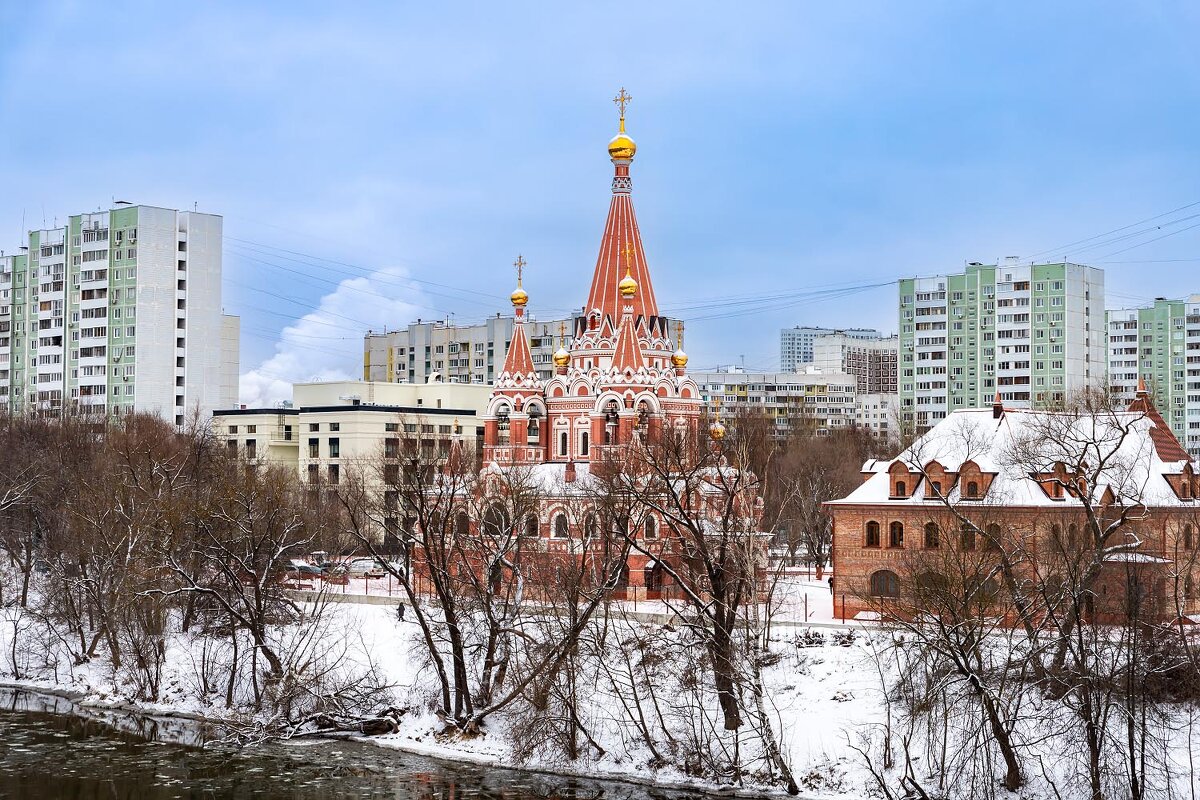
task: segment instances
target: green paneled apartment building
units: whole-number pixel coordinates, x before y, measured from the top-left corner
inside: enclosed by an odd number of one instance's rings
[[[1108,310],[1107,315],[1109,388],[1118,402],[1128,402],[1135,395],[1139,378],[1144,379],[1156,406],[1176,436],[1194,456],[1200,453],[1200,295],[1183,300],[1157,299],[1151,307]]]
[[[9,255],[0,254],[0,407],[14,413],[74,411],[115,416],[136,411],[156,413],[180,426],[197,410],[204,418],[215,408],[233,406],[237,393],[239,318],[224,315],[221,308],[222,218],[215,215],[123,204],[109,210],[70,216],[64,226],[28,231],[26,242]]]
[[[1036,407],[1052,404],[1084,386],[1103,386],[1107,363],[1104,323],[1104,271],[1073,263],[1022,264],[1010,258],[998,264],[969,263],[962,273],[899,280],[899,345],[898,372],[900,425],[921,433],[955,409],[991,406],[998,391],[1004,404],[1013,407]]]

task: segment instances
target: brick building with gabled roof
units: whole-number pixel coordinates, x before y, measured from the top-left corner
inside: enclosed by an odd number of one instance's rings
[[[826,504],[833,518],[832,564],[835,576],[835,614],[849,618],[867,612],[912,606],[908,590],[937,559],[966,551],[985,561],[1001,547],[1027,576],[1056,581],[1065,559],[1101,561],[1100,576],[1092,589],[1097,613],[1116,615],[1130,603],[1132,587],[1162,615],[1200,613],[1194,591],[1196,551],[1200,538],[1200,471],[1155,408],[1143,385],[1126,410],[1041,410],[1004,408],[998,400],[992,408],[953,411],[893,460],[870,460],[863,465],[863,483],[846,497]],[[1096,544],[1094,530],[1109,536]]]

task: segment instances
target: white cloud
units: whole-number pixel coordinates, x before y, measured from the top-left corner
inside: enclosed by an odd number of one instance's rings
[[[427,309],[426,301],[419,288],[410,283],[399,287],[396,282],[408,279],[407,270],[399,267],[387,267],[363,277],[344,280],[331,292],[323,296],[316,308],[282,330],[273,355],[240,376],[240,402],[250,407],[271,407],[292,397],[292,383],[321,380],[361,379],[362,374],[363,335],[370,326],[369,320],[384,321],[390,325],[406,324]],[[357,325],[362,325],[357,336],[355,330]]]

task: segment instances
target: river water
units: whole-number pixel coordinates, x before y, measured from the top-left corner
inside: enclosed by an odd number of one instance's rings
[[[583,781],[425,759],[366,744],[323,740],[235,749],[210,742],[214,732],[197,723],[85,708],[55,697],[0,689],[0,798],[15,800],[138,800],[245,798],[265,800],[306,800],[320,798],[390,798],[394,800],[547,799],[679,800],[696,795],[649,789],[626,784]]]

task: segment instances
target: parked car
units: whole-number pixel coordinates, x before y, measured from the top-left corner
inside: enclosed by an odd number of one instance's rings
[[[347,572],[350,577],[381,578],[385,576],[386,570],[383,564],[375,558],[355,558],[346,563]]]
[[[288,574],[295,573],[302,577],[322,577],[326,571],[323,568],[297,559],[294,559],[289,562],[287,569]]]
[[[322,577],[326,584],[341,585],[346,585],[349,581],[349,570],[345,565],[339,564],[329,564],[324,570]]]

